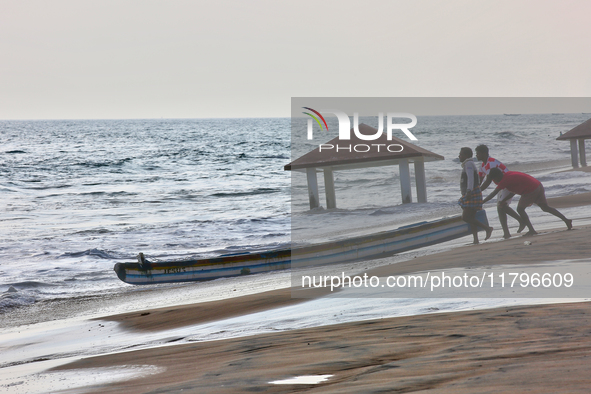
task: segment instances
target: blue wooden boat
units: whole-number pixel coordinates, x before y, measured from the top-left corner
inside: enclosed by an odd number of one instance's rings
[[[174,261],[148,261],[141,252],[138,256],[138,262],[115,264],[114,269],[120,279],[126,283],[139,285],[210,280],[226,277],[238,276],[291,268],[293,262],[293,267],[333,264],[360,260],[378,258],[447,241],[472,234],[469,225],[462,221],[460,215],[433,221],[417,223],[395,229],[341,240],[302,247],[294,249],[281,249],[262,252],[225,255],[211,258]],[[482,222],[488,224],[485,210],[477,212],[477,219]]]

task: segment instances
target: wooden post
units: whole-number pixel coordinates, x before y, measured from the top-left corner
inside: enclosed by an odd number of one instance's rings
[[[412,203],[411,182],[410,175],[409,164],[407,159],[400,159],[399,163],[400,183],[401,187],[402,203]]]
[[[416,188],[417,194],[417,202],[422,203],[427,202],[426,181],[424,162],[422,159],[416,159],[414,163],[415,175]]]
[[[571,148],[571,156],[572,164],[573,168],[577,168],[579,167],[578,162],[577,141],[576,139],[572,139],[570,140]]]
[[[319,208],[319,194],[317,178],[316,169],[314,168],[307,168],[306,171],[309,197],[310,209]]]
[[[326,197],[327,209],[332,209],[336,208],[336,197],[334,185],[334,176],[332,168],[324,168],[324,173],[325,193]]]
[[[585,141],[584,139],[580,139],[578,140],[579,144],[579,153],[581,165],[583,167],[587,166],[586,159],[585,145]]]

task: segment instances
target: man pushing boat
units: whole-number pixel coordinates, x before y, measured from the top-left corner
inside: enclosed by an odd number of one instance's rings
[[[485,145],[480,145],[475,148],[477,160],[482,162],[478,173],[480,178],[480,188],[482,192],[487,188],[493,180],[489,175],[491,169],[498,168],[504,173],[508,172],[509,170],[503,163],[496,159],[489,156],[489,148]],[[511,216],[518,221],[520,225],[517,231],[519,234],[524,229],[526,225],[521,219],[518,213],[513,210],[510,206],[512,198],[506,198],[511,193],[507,190],[503,189],[498,197],[497,206],[497,210],[500,223],[503,230],[503,238],[507,239],[511,237],[508,227],[507,216]]]
[[[523,222],[530,229],[524,236],[529,236],[537,234],[532,225],[526,212],[526,208],[534,204],[538,205],[543,211],[558,217],[564,221],[568,230],[572,230],[572,220],[567,218],[556,209],[549,206],[546,200],[545,191],[541,182],[528,174],[514,171],[509,171],[504,174],[500,168],[492,168],[489,174],[493,181],[497,184],[497,188],[483,200],[483,204],[490,200],[505,188],[511,193],[505,197],[505,201],[517,194],[521,195],[517,208],[517,210]]]

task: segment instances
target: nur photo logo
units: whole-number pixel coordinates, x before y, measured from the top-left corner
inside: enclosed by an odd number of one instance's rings
[[[310,112],[302,112],[310,117],[307,123],[307,140],[314,140],[314,124],[313,119],[318,125],[321,130],[328,129],[328,125],[322,113],[328,113],[336,116],[339,124],[339,141],[350,141],[352,138],[352,130],[354,134],[354,139],[364,141],[375,141],[382,138],[384,131],[384,113],[378,113],[378,128],[374,134],[364,134],[359,131],[359,114],[354,111],[353,118],[353,128],[351,128],[351,124],[349,116],[343,111],[331,109],[323,110],[318,111],[309,107],[302,107]],[[412,141],[418,140],[410,131],[417,123],[417,119],[415,115],[408,113],[398,113],[390,112],[386,114],[386,141],[393,141],[393,130],[400,130]],[[319,151],[335,149],[337,152],[342,150],[360,152],[368,152],[376,149],[379,153],[382,148],[394,153],[403,151],[403,146],[399,144],[391,144],[376,143],[372,144],[351,144],[347,145],[319,144]],[[411,119],[411,123],[396,123],[400,118]]]

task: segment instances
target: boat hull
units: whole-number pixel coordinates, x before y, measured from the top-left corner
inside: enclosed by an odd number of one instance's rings
[[[284,269],[340,263],[365,259],[374,259],[455,239],[472,234],[468,225],[459,216],[428,222],[424,222],[388,231],[294,249],[273,250],[259,253],[249,253],[212,258],[176,261],[133,263],[116,263],[114,269],[120,279],[126,283],[139,285],[210,280],[219,278],[246,275]],[[488,224],[485,210],[477,212],[477,219],[482,222]]]

